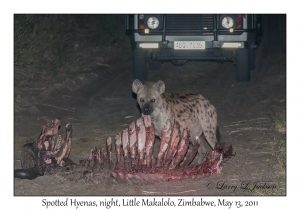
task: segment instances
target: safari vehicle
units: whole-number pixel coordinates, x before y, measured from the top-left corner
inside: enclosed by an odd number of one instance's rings
[[[260,41],[262,34],[261,19],[261,15],[247,14],[151,14],[135,14],[133,15],[126,15],[126,32],[130,37],[133,50],[133,71],[135,78],[146,81],[149,69],[159,69],[163,62],[170,61],[176,65],[182,65],[191,60],[204,60],[222,62],[229,61],[233,62],[236,67],[236,77],[237,81],[250,81],[250,70],[254,69],[254,59],[255,51]]]

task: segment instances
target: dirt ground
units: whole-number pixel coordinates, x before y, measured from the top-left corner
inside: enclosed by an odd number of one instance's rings
[[[284,15],[264,16],[265,26],[265,34],[262,42],[257,50],[256,59],[256,69],[251,73],[252,81],[245,83],[236,83],[235,78],[235,68],[232,63],[198,62],[189,62],[183,66],[175,66],[170,63],[164,63],[160,71],[151,71],[149,80],[155,81],[162,80],[166,83],[166,91],[177,93],[182,92],[199,93],[211,101],[217,110],[222,141],[232,144],[238,154],[226,162],[221,173],[200,179],[173,181],[145,185],[119,184],[115,183],[97,184],[81,181],[75,183],[61,179],[55,176],[42,176],[32,180],[23,180],[15,178],[13,183],[14,195],[142,195],[259,195],[263,193],[286,195],[286,174],[278,168],[278,163],[274,157],[276,150],[276,139],[285,137],[285,128],[275,129],[274,118],[279,117],[285,120],[286,112],[286,31],[277,29],[286,29],[286,20]],[[107,136],[114,136],[141,115],[131,89],[134,78],[132,72],[132,54],[129,46],[122,56],[112,59],[108,63],[97,63],[89,72],[70,74],[63,80],[58,78],[50,88],[44,80],[39,86],[22,86],[15,73],[15,90],[22,91],[22,104],[15,97],[14,116],[14,169],[20,168],[21,149],[23,144],[36,140],[43,125],[59,116],[62,120],[63,125],[69,123],[73,124],[73,137],[70,158],[76,162],[87,157],[91,148],[105,144]],[[273,189],[264,191],[253,186],[269,186]],[[61,136],[65,135],[62,129]]]

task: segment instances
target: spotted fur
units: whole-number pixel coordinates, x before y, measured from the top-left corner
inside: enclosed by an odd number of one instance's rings
[[[167,120],[170,118],[171,122],[178,121],[182,129],[186,127],[190,129],[190,138],[192,142],[196,136],[200,136],[203,134],[207,142],[213,149],[217,142],[217,131],[218,127],[217,118],[217,112],[214,106],[200,94],[174,94],[165,92],[165,84],[161,80],[156,83],[148,82],[142,84],[139,80],[135,80],[132,85],[133,92],[137,94],[137,100],[142,112],[142,116],[146,115],[150,115],[156,129],[156,135],[161,136],[161,131]],[[204,157],[207,150],[202,142],[199,149],[200,159]]]

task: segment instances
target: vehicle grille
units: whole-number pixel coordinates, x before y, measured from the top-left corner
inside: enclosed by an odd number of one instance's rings
[[[214,18],[212,14],[203,14],[199,15],[195,14],[183,15],[178,14],[174,15],[169,14],[165,16],[165,24],[166,34],[169,35],[175,34],[178,35],[182,34],[187,35],[187,33],[190,34],[196,34],[192,32],[184,32],[184,30],[201,30],[205,28],[209,29],[213,29],[213,18]],[[181,32],[174,32],[174,30],[179,30],[180,28]]]

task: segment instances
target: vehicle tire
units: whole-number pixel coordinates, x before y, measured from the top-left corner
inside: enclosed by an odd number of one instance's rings
[[[236,78],[238,82],[246,82],[250,80],[250,69],[249,54],[249,50],[247,49],[237,49],[236,54]]]
[[[147,80],[148,74],[147,57],[147,51],[138,49],[134,49],[133,52],[133,70],[134,78],[136,79],[143,80],[143,81]]]

